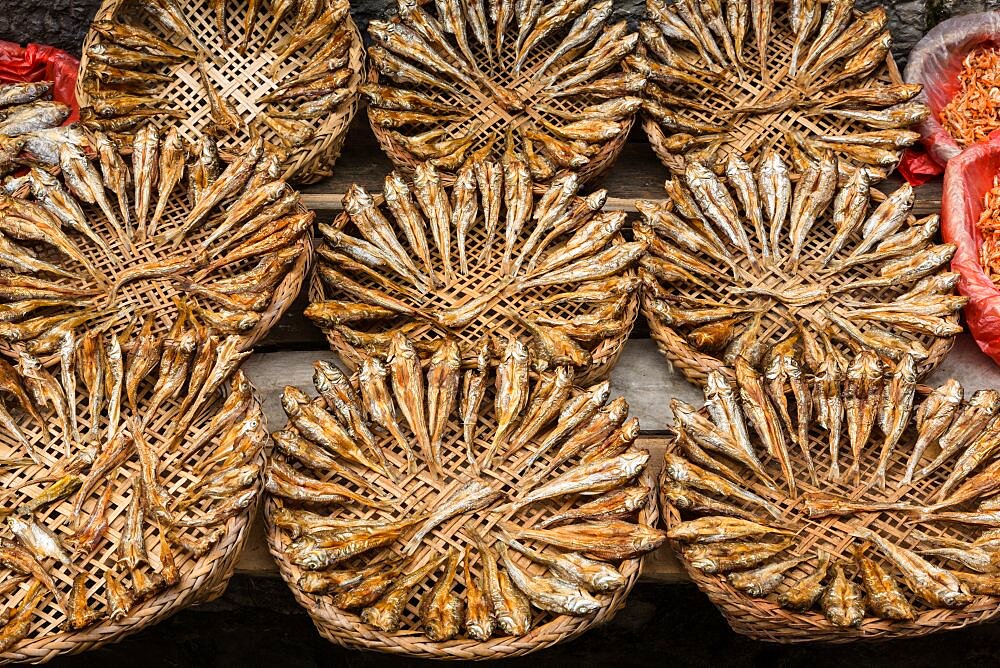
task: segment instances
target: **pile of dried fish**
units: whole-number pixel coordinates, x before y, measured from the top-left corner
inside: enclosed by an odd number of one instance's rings
[[[229,166],[219,162],[213,139],[207,137],[193,148],[172,128],[162,138],[151,125],[140,130],[127,159],[107,136],[71,127],[59,128],[61,135],[30,146],[32,168],[25,174],[7,178],[0,193],[0,266],[0,339],[6,347],[46,357],[58,353],[65,339],[86,328],[113,326],[120,330],[133,317],[156,312],[158,318],[145,320],[142,336],[160,335],[178,310],[171,301],[181,299],[216,333],[250,335],[277,300],[291,300],[276,290],[292,269],[309,251],[309,230],[314,216],[299,205],[299,195],[276,176],[282,153],[258,138]],[[49,166],[62,168],[56,177],[45,168]]]
[[[664,351],[690,364],[692,358],[705,360],[701,368],[729,367],[740,354],[756,367],[771,344],[796,331],[815,350],[817,337],[828,337],[847,349],[871,348],[890,361],[912,353],[924,373],[941,359],[936,349],[962,330],[955,314],[968,300],[952,293],[958,276],[945,270],[956,246],[935,243],[940,217],[912,219],[913,189],[907,183],[883,199],[870,202],[870,179],[866,169],[855,170],[843,186],[838,187],[838,158],[828,151],[816,157],[793,185],[785,162],[773,149],[764,153],[756,172],[736,154],[724,159],[725,177],[718,177],[701,162],[689,161],[683,173],[666,182],[668,200],[636,202],[644,221],[633,226],[636,238],[649,244],[649,253],[641,262],[644,310]]]
[[[0,155],[0,176],[5,176],[16,170],[23,163],[31,161],[35,153],[51,151],[50,146],[71,130],[60,127],[70,117],[72,110],[68,105],[51,99],[54,82],[47,81],[0,85]]]
[[[806,349],[799,341],[787,341],[767,351],[767,371],[760,375],[742,356],[735,360],[736,383],[732,383],[720,372],[711,372],[706,389],[704,412],[676,400],[672,404],[677,441],[667,454],[660,495],[686,519],[673,522],[668,532],[688,567],[726,579],[731,587],[755,598],[769,598],[784,608],[804,612],[818,606],[834,627],[858,627],[867,616],[909,622],[929,608],[958,608],[969,604],[976,595],[1000,595],[1000,544],[994,539],[1000,524],[996,501],[1000,488],[998,445],[1000,441],[1000,392],[980,389],[964,402],[962,385],[950,379],[921,401],[917,398],[916,359],[906,354],[893,364],[884,364],[877,353],[865,349],[849,360],[828,344],[819,350],[818,369],[809,374]],[[969,527],[990,529],[979,537]],[[816,521],[836,516],[837,523]]]
[[[6,600],[0,635],[0,651],[8,652],[24,639],[84,629],[101,622],[118,623],[169,587],[192,588],[192,573],[197,567],[197,583],[224,575],[206,557],[220,541],[234,542],[232,533],[246,530],[259,489],[266,433],[262,412],[243,373],[233,371],[246,354],[239,352],[240,337],[218,338],[194,314],[177,319],[161,347],[139,337],[93,328],[76,341],[68,331],[60,341],[60,371],[50,374],[32,353],[20,352],[16,366],[0,361],[0,387],[5,397],[0,465],[9,473],[0,500],[0,515],[5,523],[0,538],[0,578]],[[231,378],[231,389],[224,402],[219,393]]]
[[[668,4],[660,0],[647,0],[649,19],[639,25],[646,52],[625,60],[633,72],[648,79],[643,105],[647,134],[668,166],[684,161],[682,156],[725,145],[725,151],[755,157],[759,148],[768,144],[786,159],[801,151],[832,151],[840,157],[845,172],[857,165],[866,165],[872,178],[884,178],[898,163],[903,148],[917,142],[920,134],[907,130],[931,113],[925,104],[913,101],[922,87],[892,82],[885,74],[892,40],[882,6],[857,15],[853,0],[814,1],[732,0],[724,4],[716,0],[701,5],[690,0]]]
[[[151,121],[164,128],[189,126],[217,136],[244,136],[255,130],[290,149],[308,144],[322,127],[322,121],[344,110],[354,99],[362,76],[350,59],[351,46],[358,48],[356,28],[349,18],[349,3],[345,0],[296,0],[249,1],[240,37],[233,41],[227,27],[227,12],[234,9],[225,1],[146,0],[133,4],[134,13],[94,21],[85,48],[80,87],[85,107],[81,114],[86,127],[104,132],[133,134]],[[271,61],[265,77],[246,78],[247,67],[260,71],[259,57]],[[256,24],[271,16],[264,38],[254,38]],[[214,14],[214,20],[202,24],[196,21],[199,11]],[[200,89],[189,90],[187,82],[200,82]],[[296,65],[298,58],[308,60],[308,66]],[[246,55],[252,41],[257,51]],[[196,34],[195,25],[207,32]],[[232,98],[239,99],[239,110]]]
[[[356,350],[378,355],[386,354],[395,331],[414,338],[422,351],[433,351],[448,336],[460,341],[462,358],[471,364],[479,353],[475,346],[487,333],[530,340],[534,367],[544,369],[563,365],[585,367],[597,362],[591,352],[600,346],[617,348],[633,326],[638,279],[630,269],[647,248],[644,242],[624,243],[619,232],[626,218],[625,212],[601,212],[607,191],[600,190],[584,198],[577,195],[580,180],[573,174],[559,176],[540,197],[533,194],[533,181],[523,156],[509,143],[501,161],[475,160],[460,169],[454,186],[444,187],[438,169],[428,162],[418,166],[412,184],[394,172],[386,176],[384,192],[378,201],[357,184],[350,187],[344,198],[345,213],[332,225],[318,226],[326,242],[320,247],[317,274],[326,287],[307,309],[305,314],[326,330],[337,348],[356,364]]]
[[[462,373],[457,342],[448,339],[423,368],[413,342],[396,332],[386,357],[365,357],[351,380],[332,364],[317,361],[313,380],[320,397],[314,400],[297,388],[286,387],[281,402],[290,422],[272,436],[278,456],[270,464],[266,486],[274,501],[268,510],[272,551],[282,555],[282,571],[296,588],[359,616],[362,622],[384,633],[395,633],[405,625],[420,630],[434,642],[444,642],[463,634],[474,640],[524,635],[540,621],[531,608],[555,615],[591,616],[610,601],[610,594],[634,581],[636,563],[610,564],[637,558],[664,542],[664,533],[632,518],[644,508],[651,490],[640,481],[650,455],[632,444],[638,432],[636,419],[627,420],[628,405],[620,398],[610,401],[607,381],[585,390],[573,387],[573,369],[563,366],[529,380],[525,346],[515,339],[508,342],[504,359],[494,373],[486,364]],[[457,583],[460,559],[464,559],[463,585]]]
[[[412,0],[398,0],[398,17],[369,22],[371,81],[361,89],[369,99],[369,119],[384,148],[399,166],[411,169],[416,163],[428,160],[446,172],[455,172],[471,154],[498,159],[503,150],[502,136],[510,132],[534,179],[544,182],[565,171],[595,174],[617,156],[640,105],[645,76],[623,72],[620,62],[635,49],[639,36],[629,33],[626,20],[607,25],[613,9],[612,0],[538,0],[529,2],[466,0],[422,6]]]

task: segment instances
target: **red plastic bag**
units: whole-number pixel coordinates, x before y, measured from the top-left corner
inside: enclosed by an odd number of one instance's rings
[[[31,43],[24,47],[12,42],[0,41],[0,82],[8,83],[19,82],[54,81],[53,98],[72,107],[72,115],[67,119],[66,125],[79,119],[79,109],[75,94],[79,61],[65,51],[49,46]]]
[[[993,185],[995,176],[1000,173],[1000,142],[992,141],[968,148],[948,163],[944,179],[941,230],[944,240],[958,246],[952,262],[952,269],[961,275],[958,287],[960,293],[969,297],[970,301],[964,311],[965,320],[979,347],[1000,364],[1000,291],[987,276],[980,263],[979,256],[982,240],[976,225],[983,208],[985,194]]]
[[[932,160],[943,166],[960,153],[961,149],[955,141],[944,129],[938,120],[940,111],[952,98],[960,88],[958,77],[964,59],[969,52],[980,46],[994,46],[1000,44],[1000,12],[986,12],[955,17],[938,24],[919,41],[910,53],[904,73],[904,80],[909,83],[921,83],[924,87],[923,92],[916,98],[930,105],[932,113],[918,128],[922,136],[922,142]]]

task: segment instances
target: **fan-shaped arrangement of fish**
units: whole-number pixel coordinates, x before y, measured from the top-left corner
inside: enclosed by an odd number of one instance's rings
[[[359,32],[351,19],[347,0],[243,0],[239,2],[208,0],[105,0],[86,37],[77,92],[83,124],[91,129],[130,136],[149,123],[163,131],[173,127],[192,144],[205,134],[217,137],[224,151],[236,153],[244,143],[258,134],[288,150],[280,165],[285,178],[312,181],[329,174],[356,108],[364,55]]]
[[[484,358],[476,368],[462,372],[457,341],[448,340],[423,364],[412,341],[396,332],[387,356],[364,357],[356,375],[349,379],[331,363],[316,362],[314,380],[319,400],[292,386],[285,389],[281,403],[290,420],[285,430],[272,434],[277,454],[267,475],[269,543],[283,574],[324,635],[343,643],[385,650],[457,657],[476,643],[487,643],[500,654],[521,653],[510,636],[572,636],[615,612],[637,577],[642,555],[662,544],[665,534],[651,526],[656,516],[644,474],[649,454],[633,445],[639,429],[623,398],[610,401],[608,381],[585,389],[574,386],[574,370],[565,366],[530,376],[526,346],[515,338],[507,342],[502,361],[494,372]],[[529,644],[533,650],[553,641]]]
[[[89,329],[110,328],[119,333],[128,327],[144,338],[163,336],[182,309],[192,308],[199,323],[221,336],[239,334],[247,346],[265,333],[297,295],[311,251],[309,232],[313,215],[301,206],[298,194],[276,177],[281,153],[258,138],[230,165],[219,162],[214,141],[205,137],[193,148],[172,129],[161,138],[151,125],[140,130],[127,158],[106,135],[72,127],[58,128],[58,137],[28,133],[32,167],[26,174],[7,178],[0,199],[5,214],[0,218],[0,315],[0,337],[7,352],[25,351],[49,360],[68,341]],[[55,177],[46,167],[60,167]]]
[[[642,76],[622,71],[621,62],[634,49],[639,37],[629,33],[626,20],[607,25],[613,10],[612,0],[536,0],[522,1],[445,0],[424,6],[412,0],[398,0],[398,17],[368,23],[373,45],[369,48],[370,82],[361,88],[369,100],[369,119],[382,147],[398,167],[411,172],[420,162],[429,160],[444,172],[455,173],[470,156],[499,159],[506,140],[514,143],[537,182],[545,182],[564,172],[578,173],[582,181],[593,179],[611,165],[621,150],[642,100],[637,96],[646,82]]]
[[[0,393],[3,397],[0,463],[5,477],[1,511],[0,573],[6,608],[0,623],[0,661],[43,660],[101,642],[111,642],[202,598],[227,581],[257,505],[266,432],[260,407],[244,374],[233,371],[247,353],[239,353],[240,337],[217,338],[192,316],[176,321],[161,347],[153,340],[93,328],[75,342],[66,338],[59,371],[49,372],[29,353],[21,353],[16,365],[0,361]]]
[[[516,338],[530,344],[534,366],[540,370],[565,365],[591,370],[588,379],[608,373],[632,327],[637,311],[638,280],[632,268],[645,250],[645,242],[625,242],[619,233],[627,214],[601,211],[607,191],[578,196],[579,180],[573,173],[556,178],[541,195],[534,195],[534,183],[524,158],[510,148],[499,162],[486,160],[469,163],[460,170],[453,186],[444,186],[438,169],[426,162],[419,165],[411,183],[394,171],[386,177],[384,193],[377,200],[358,185],[350,187],[344,198],[345,212],[331,225],[318,226],[325,243],[318,249],[317,278],[306,315],[325,330],[335,350],[353,367],[362,353],[386,354],[395,331],[408,335],[422,352],[432,352],[446,337],[457,340],[464,363],[472,364],[489,337]]]
[[[770,625],[781,625],[784,637],[795,640],[906,636],[929,624],[936,629],[961,626],[996,614],[1000,584],[995,533],[1000,524],[996,501],[1000,486],[998,452],[1000,392],[980,389],[965,400],[960,383],[949,380],[922,398],[917,393],[916,361],[909,354],[888,365],[874,351],[864,350],[850,358],[827,346],[815,369],[805,367],[802,349],[787,341],[771,349],[766,373],[757,373],[743,357],[737,358],[735,383],[716,371],[707,380],[704,411],[675,400],[672,404],[677,441],[668,449],[661,485],[669,535],[689,572],[741,632],[764,637]]]
[[[730,366],[739,354],[756,366],[767,349],[794,332],[815,351],[819,340],[830,339],[844,352],[866,347],[893,361],[908,353],[917,360],[921,376],[942,361],[958,331],[957,312],[968,300],[952,293],[959,276],[946,270],[955,249],[953,244],[934,244],[939,222],[937,214],[917,221],[910,215],[914,190],[907,183],[887,196],[871,188],[867,170],[855,170],[844,186],[838,186],[838,160],[832,152],[811,163],[793,185],[784,162],[774,150],[765,152],[755,172],[742,158],[731,154],[724,164],[726,176],[720,178],[698,161],[689,161],[683,173],[666,182],[667,200],[637,202],[644,221],[633,226],[636,238],[649,244],[649,253],[642,259],[643,309],[661,351],[692,381],[703,383],[708,371]]]
[[[711,0],[707,2],[647,0],[648,18],[639,25],[645,52],[627,59],[627,66],[647,79],[644,127],[657,154],[669,167],[683,166],[683,155],[722,147],[722,152],[759,158],[761,148],[771,148],[802,172],[809,157],[829,150],[837,154],[845,173],[863,164],[878,181],[894,169],[904,148],[918,141],[919,134],[908,129],[929,116],[929,107],[913,100],[921,86],[903,84],[890,54],[891,41],[885,10],[879,6],[862,14],[856,11],[853,0],[775,2],[771,0]]]

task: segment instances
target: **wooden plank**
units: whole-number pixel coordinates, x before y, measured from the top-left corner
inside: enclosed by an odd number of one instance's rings
[[[671,370],[650,340],[630,340],[612,374],[613,394],[624,396],[629,401],[631,414],[639,418],[643,433],[638,442],[652,452],[651,469],[658,475],[665,439],[661,434],[669,424],[668,401],[675,397],[699,406],[702,394],[679,374]],[[280,407],[280,391],[286,385],[294,385],[306,390],[311,389],[312,361],[319,359],[335,361],[335,356],[327,350],[313,350],[256,354],[248,360],[245,369],[260,393],[270,430],[277,430],[286,423]],[[951,377],[958,379],[965,388],[967,395],[976,390],[991,387],[1000,388],[1000,368],[982,353],[967,333],[958,337],[954,351],[931,376],[926,382],[936,385]],[[237,567],[240,572],[257,575],[275,575],[276,571],[265,544],[262,523],[258,520],[252,528],[250,539]],[[672,553],[665,549],[649,556],[643,576],[663,582],[683,581],[685,577]]]
[[[385,176],[392,168],[391,162],[381,151],[362,113],[351,127],[345,142],[346,149],[336,165],[334,175],[316,184],[303,187],[304,202],[317,212],[324,221],[342,210],[341,199],[349,184],[357,183],[373,191],[380,191]],[[662,183],[670,174],[656,157],[640,129],[634,129],[620,157],[606,175],[592,186],[606,188],[609,192],[607,208],[635,212],[635,199],[663,197]],[[939,212],[941,204],[941,179],[937,178],[916,189],[915,215],[921,216]],[[901,186],[902,180],[897,173],[877,187],[885,192],[890,192]]]

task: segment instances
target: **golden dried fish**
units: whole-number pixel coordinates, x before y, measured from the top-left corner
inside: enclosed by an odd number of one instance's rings
[[[776,459],[780,466],[790,493],[793,497],[797,494],[794,475],[791,469],[790,459],[778,416],[768,397],[761,375],[756,372],[745,358],[738,356],[735,361],[735,372],[745,413],[765,445],[768,454]]]
[[[43,602],[47,596],[40,582],[34,581],[16,608],[9,613],[8,621],[0,629],[0,651],[8,652],[18,643],[26,638],[29,634],[34,617],[41,612]]]
[[[881,536],[866,528],[855,530],[855,535],[876,545],[883,553],[900,571],[908,588],[921,599],[933,607],[957,608],[968,604],[973,599],[967,589],[951,572],[930,563],[911,551],[893,544]]]
[[[140,240],[146,239],[147,219],[150,205],[153,183],[158,180],[158,169],[159,135],[157,129],[150,124],[143,127],[137,134],[133,142],[132,163],[135,189],[134,197],[138,226],[138,236]]]
[[[733,587],[754,598],[762,598],[772,594],[783,581],[787,572],[801,563],[803,558],[794,558],[760,566],[752,570],[728,574],[726,578]]]
[[[474,449],[475,439],[479,417],[479,412],[485,393],[490,360],[491,341],[488,337],[484,337],[477,348],[476,364],[475,368],[466,371],[463,377],[460,407],[460,412],[463,429],[463,436],[466,447],[466,459],[475,474],[479,475],[479,468]]]
[[[917,468],[927,447],[936,442],[948,431],[962,404],[963,396],[963,389],[960,383],[953,379],[949,379],[930,394],[918,408],[915,418],[918,436],[907,464],[906,470],[899,484],[906,485],[912,481]]]
[[[498,426],[492,440],[490,448],[483,461],[483,468],[488,469],[492,467],[493,459],[502,444],[506,446],[509,438],[522,417],[522,412],[527,404],[529,392],[529,353],[526,345],[518,339],[510,339],[504,350],[496,375],[496,393],[495,398],[497,422]]]
[[[921,92],[922,84],[898,84],[850,89],[831,94],[824,95],[818,102],[810,100],[809,105],[821,108],[829,108],[841,106],[852,108],[886,107],[896,105],[910,100]]]
[[[140,218],[140,239],[145,235],[152,236],[164,213],[174,190],[183,175],[188,154],[187,145],[177,132],[176,127],[171,127],[166,134],[159,149],[159,162],[158,167],[152,167],[152,174],[151,179],[157,179],[158,185],[157,204],[146,231],[144,216]]]
[[[428,427],[425,412],[425,388],[418,354],[411,341],[398,332],[392,336],[387,361],[391,376],[393,390],[401,411],[415,437],[420,448],[423,452],[432,471],[439,477],[443,477],[443,472],[440,468],[440,462],[433,458]]]
[[[953,419],[948,429],[939,439],[940,452],[933,460],[918,471],[914,478],[918,480],[933,472],[986,428],[1000,411],[1000,393],[990,389],[976,391],[969,401]]]
[[[376,629],[386,632],[394,632],[398,630],[401,623],[403,610],[411,596],[412,589],[436,570],[446,558],[443,554],[440,558],[431,560],[420,568],[415,569],[411,566],[406,574],[399,577],[377,603],[363,609],[361,613],[361,620]]]
[[[495,622],[489,599],[484,587],[474,575],[471,569],[471,546],[466,545],[464,556],[466,612],[464,626],[467,635],[474,640],[483,641],[487,640],[492,636]]]
[[[601,603],[579,585],[569,583],[557,578],[532,575],[515,563],[511,558],[506,544],[502,543],[498,547],[499,554],[505,565],[506,572],[515,586],[524,593],[535,607],[548,612],[581,616],[595,612],[601,607]]]
[[[71,564],[69,551],[65,547],[59,537],[51,530],[40,524],[33,518],[29,516],[24,518],[11,516],[7,518],[7,524],[9,529],[30,552],[35,555],[53,559],[63,564]]]
[[[329,413],[311,402],[307,396],[299,389],[291,386],[285,386],[282,396],[282,406],[292,423],[304,437],[322,446],[330,452],[389,477],[388,471],[378,463],[372,461],[361,449],[345,428]]]
[[[734,541],[706,544],[696,544],[685,546],[681,552],[684,559],[688,561],[691,567],[712,574],[751,569],[767,561],[790,547],[792,543],[791,538],[778,543],[769,543]]]
[[[873,128],[886,130],[893,129],[902,129],[922,122],[931,114],[928,106],[920,102],[907,102],[882,110],[865,110],[835,109],[825,110],[825,113],[837,118],[856,121]]]
[[[767,47],[771,39],[774,5],[773,0],[750,0],[750,13],[751,21],[754,31],[759,61],[759,69],[761,77],[766,85],[770,80],[767,64]]]
[[[823,580],[827,577],[830,565],[830,554],[823,550],[817,550],[818,556],[818,563],[813,571],[793,584],[784,592],[779,595],[778,602],[782,607],[799,611],[806,611],[814,607],[824,592]]]
[[[879,415],[879,422],[884,438],[877,466],[873,476],[873,482],[881,491],[885,490],[887,472],[890,458],[909,423],[916,389],[917,379],[916,363],[912,355],[904,355],[897,364],[885,388],[884,402]]]
[[[427,162],[417,166],[414,176],[414,192],[424,214],[430,226],[432,237],[441,257],[445,276],[450,278],[454,275],[451,260],[451,223],[453,215],[452,208],[441,182],[440,175],[435,167]]]
[[[473,512],[484,508],[498,499],[503,494],[482,481],[474,480],[453,491],[452,496],[439,499],[436,503],[436,507],[423,522],[418,530],[405,544],[404,551],[412,554],[419,546],[427,534],[443,522],[452,517]]]
[[[833,578],[820,598],[820,604],[828,620],[834,625],[840,627],[858,627],[864,619],[864,593],[856,584],[845,575],[843,566],[839,563],[832,566]]]
[[[456,577],[460,553],[453,547],[448,555],[444,574],[422,598],[418,611],[422,627],[428,639],[434,642],[442,642],[454,638],[460,630],[464,617],[464,607],[463,600],[451,591]]]
[[[547,518],[538,524],[538,528],[546,528],[570,521],[581,519],[587,520],[617,518],[632,514],[644,507],[648,500],[649,488],[642,485],[636,485],[619,490],[611,491],[593,500]]]
[[[862,452],[869,439],[881,405],[884,382],[883,378],[884,368],[877,355],[869,350],[862,350],[851,362],[846,371],[846,381],[843,392],[849,436],[853,458],[851,466],[846,473],[847,477],[853,475],[855,481],[859,481]]]
[[[569,494],[595,495],[609,491],[625,485],[644,471],[649,458],[649,453],[643,450],[636,450],[611,458],[573,467],[567,472],[554,478],[513,502],[499,507],[495,511],[518,510],[538,501]]]
[[[667,531],[667,537],[684,543],[710,543],[770,536],[789,536],[794,534],[788,530],[780,529],[744,519],[721,516],[706,516],[692,520],[680,522]]]

